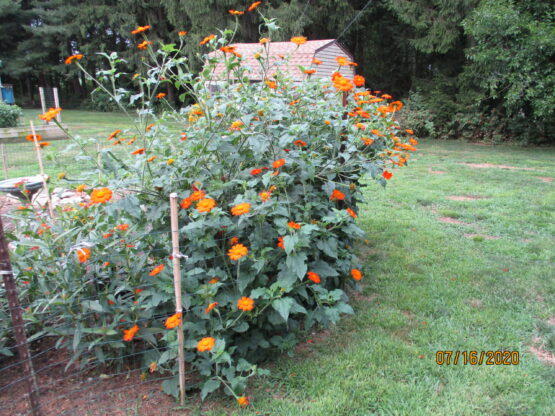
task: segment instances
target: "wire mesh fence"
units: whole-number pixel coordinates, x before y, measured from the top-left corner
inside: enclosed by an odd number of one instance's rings
[[[161,328],[168,314],[129,318],[107,323],[97,309],[75,311],[79,318],[74,320],[64,317],[57,301],[58,294],[52,293],[50,302],[37,305],[24,290],[17,291],[8,253],[8,247],[0,218],[0,272],[4,280],[0,286],[0,399],[0,415],[117,415],[140,414],[150,415],[165,414],[176,405],[175,399],[161,391],[162,382],[176,378],[167,366],[163,368],[158,367],[155,360],[149,362],[149,353],[156,357],[165,352],[172,353],[166,345],[144,339],[126,339],[126,330],[135,326],[145,328],[154,324]],[[80,334],[75,322],[91,322],[90,331],[106,329],[109,324],[116,324],[117,330],[95,338],[84,351],[77,347],[78,341],[88,333]],[[164,256],[173,255],[175,284],[180,278],[179,267],[181,255],[178,244],[179,238],[170,239],[170,232],[161,232],[167,236],[168,247],[159,250]],[[141,292],[154,288],[154,284],[142,284],[141,288],[118,294],[121,300],[125,297],[138,298]],[[72,301],[72,305],[81,305],[93,301],[105,301],[102,294],[82,298],[75,294],[79,298]],[[184,355],[177,353],[181,378],[191,380],[195,374],[184,371]],[[171,203],[174,207],[172,214],[172,230],[177,232],[177,197],[173,196]],[[180,284],[176,284],[176,311],[181,312]],[[181,341],[179,351],[184,351],[182,337],[183,329],[180,323],[177,336]],[[55,261],[41,266],[57,267],[62,272],[63,264]],[[181,392],[182,404],[184,399],[185,385],[183,381]]]

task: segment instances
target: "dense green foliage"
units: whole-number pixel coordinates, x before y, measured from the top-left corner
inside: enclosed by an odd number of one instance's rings
[[[83,182],[76,190],[91,202],[57,208],[56,220],[41,215],[29,205],[18,209],[13,262],[32,335],[56,337],[58,345],[72,350],[81,367],[97,367],[104,364],[124,366],[132,354],[144,370],[175,374],[176,332],[166,319],[174,313],[175,301],[171,265],[174,253],[170,244],[168,195],[175,191],[180,196],[180,211],[183,295],[186,366],[202,376],[201,393],[203,397],[219,388],[238,398],[244,394],[247,379],[258,372],[257,364],[270,355],[293,348],[299,331],[337,322],[343,313],[352,313],[344,287],[356,287],[362,275],[352,244],[362,233],[355,223],[357,205],[361,199],[361,180],[365,175],[385,186],[392,165],[403,166],[417,141],[394,118],[402,103],[374,97],[357,78],[357,87],[337,73],[333,82],[309,77],[297,84],[281,70],[264,82],[251,82],[233,54],[204,55],[207,67],[195,76],[183,51],[184,41],[172,45],[156,41],[138,56],[145,57],[142,69],[136,76],[118,72],[125,63],[116,53],[102,54],[111,70],[101,72],[97,85],[127,112],[126,102],[138,106],[134,127],[115,130],[108,138],[123,154],[103,149],[100,168],[92,155],[79,155],[83,165],[92,167],[79,176]],[[194,104],[182,109],[174,109],[166,98],[167,86],[185,87]],[[221,91],[210,91],[214,69],[221,62],[225,67]],[[228,43],[233,31],[226,30],[206,44],[213,52]],[[270,68],[263,44],[259,64],[265,72]],[[163,383],[166,392],[176,393],[176,379]],[[130,91],[117,85],[124,76],[135,87]],[[358,107],[345,118],[344,98],[349,108]],[[168,128],[176,123],[183,128],[178,134]],[[271,19],[266,23],[271,37],[275,22]],[[79,61],[71,64],[84,70]]]
[[[15,105],[10,105],[0,102],[0,128],[7,127],[14,127],[18,125],[18,119],[22,116],[22,112],[21,108]]]
[[[497,141],[509,138],[530,142],[553,141],[554,107],[554,8],[551,0],[516,1],[510,0],[385,0],[368,2],[363,0],[268,0],[260,6],[265,14],[279,19],[282,30],[275,40],[287,40],[294,35],[304,35],[311,39],[337,38],[352,51],[370,87],[406,97],[417,92],[417,100],[410,108],[430,114],[434,137],[481,139]],[[7,64],[1,73],[15,84],[18,99],[28,104],[37,103],[36,84],[61,86],[63,107],[77,106],[94,88],[76,69],[62,64],[65,57],[76,52],[84,53],[88,60],[83,64],[92,75],[102,66],[96,51],[117,52],[128,61],[128,71],[133,72],[139,63],[133,53],[137,41],[129,33],[137,25],[152,25],[153,38],[168,41],[184,30],[192,32],[184,49],[193,59],[199,50],[198,41],[205,35],[227,26],[234,18],[228,12],[229,8],[244,10],[250,2],[239,0],[165,0],[158,2],[100,0],[92,3],[82,0],[0,0],[0,43],[11,47],[0,50],[0,58]],[[243,15],[235,41],[255,42],[259,39],[258,27],[261,21],[257,13]],[[179,95],[172,87],[168,92],[171,101]],[[417,133],[429,134],[429,129]]]

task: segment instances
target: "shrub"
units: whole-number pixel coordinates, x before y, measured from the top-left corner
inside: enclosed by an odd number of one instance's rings
[[[232,48],[226,47],[232,32],[227,30],[206,43],[216,54],[204,56],[206,67],[196,77],[189,69],[189,60],[180,55],[184,41],[145,51],[158,60],[134,78],[135,92],[115,88],[109,92],[122,103],[140,103],[135,127],[114,133],[108,138],[114,146],[129,148],[124,158],[107,149],[102,155],[102,169],[84,179],[91,201],[81,206],[58,208],[55,222],[22,209],[14,257],[17,276],[29,305],[26,318],[47,334],[59,337],[59,345],[73,349],[82,366],[123,363],[123,356],[142,354],[142,367],[164,373],[175,373],[177,351],[173,293],[168,194],[178,192],[180,199],[180,234],[183,294],[186,361],[202,378],[201,397],[221,387],[236,399],[244,394],[247,378],[264,372],[257,365],[277,351],[286,351],[295,345],[297,332],[337,322],[343,313],[352,313],[344,287],[355,287],[362,274],[351,244],[363,233],[355,223],[357,205],[361,198],[361,177],[367,174],[383,185],[393,174],[385,169],[404,165],[413,146],[400,139],[408,137],[393,117],[403,104],[372,95],[336,73],[332,80],[309,78],[298,84],[279,70],[264,82],[251,82]],[[169,83],[185,91],[181,99],[194,98],[194,104],[175,111],[160,94]],[[217,93],[209,89],[217,63],[224,62],[223,85]],[[122,75],[113,70],[105,72],[108,86]],[[176,394],[177,380],[164,382],[165,391]],[[108,56],[110,68],[116,68],[121,59],[115,53]],[[164,110],[158,117],[151,107],[156,101]],[[262,69],[269,66],[262,54],[258,59]],[[342,104],[343,90],[347,96],[347,109]]]
[[[0,128],[10,127],[14,127],[18,125],[19,118],[23,115],[21,108],[16,105],[10,105],[0,101]]]

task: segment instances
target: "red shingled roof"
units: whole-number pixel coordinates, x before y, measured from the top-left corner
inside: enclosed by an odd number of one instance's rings
[[[271,77],[276,71],[278,66],[283,71],[288,71],[295,80],[300,80],[307,76],[298,69],[299,64],[307,69],[312,66],[312,60],[318,50],[334,42],[334,38],[326,40],[316,40],[308,41],[304,44],[299,46],[291,42],[269,42],[269,53],[270,69],[267,75]],[[229,46],[235,46],[235,51],[242,55],[242,66],[248,69],[247,75],[252,80],[262,80],[263,76],[261,67],[254,55],[258,52],[262,54],[266,54],[264,45],[257,43],[237,43]],[[214,72],[214,80],[219,79],[224,71],[224,63],[218,63]],[[209,52],[209,56],[222,56],[223,52],[219,51]],[[281,56],[286,57],[292,55],[287,64],[283,62]],[[349,52],[345,51],[346,55],[350,56]]]

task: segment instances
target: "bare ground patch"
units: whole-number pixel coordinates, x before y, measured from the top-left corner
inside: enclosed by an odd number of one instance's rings
[[[543,182],[548,183],[549,183],[553,182],[555,178],[549,177],[536,177]]]
[[[428,168],[428,172],[432,174],[444,174],[448,173],[446,171],[434,170],[432,168]]]
[[[474,200],[485,199],[486,197],[479,196],[475,195],[451,195],[453,196],[448,196],[445,198],[450,200],[457,201],[470,201]]]
[[[467,238],[474,238],[478,237],[482,238],[486,240],[495,240],[501,238],[498,236],[494,236],[483,234],[476,234],[468,233],[463,235]]]
[[[445,223],[461,225],[470,226],[474,226],[474,224],[465,222],[451,217],[443,216],[439,218],[439,220],[440,222]]]
[[[506,165],[500,165],[488,163],[469,163],[465,162],[460,164],[471,168],[475,168],[479,169],[484,168],[495,168],[502,169],[515,170],[519,170],[536,171],[538,170],[534,168],[524,167],[518,167]]]

